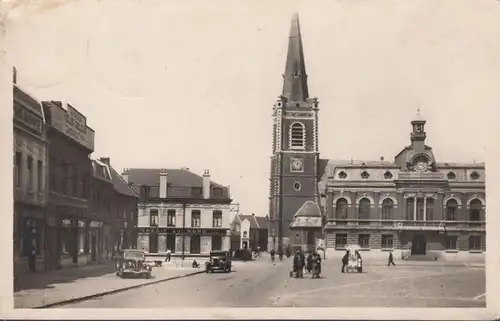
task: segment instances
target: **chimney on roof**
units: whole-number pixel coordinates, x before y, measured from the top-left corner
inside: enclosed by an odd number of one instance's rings
[[[168,176],[167,169],[160,169],[160,189],[159,194],[160,192],[160,198],[167,198],[167,190]]]
[[[211,195],[210,186],[210,173],[208,169],[206,169],[204,170],[202,187],[203,193],[203,198],[205,199],[209,199]]]
[[[14,65],[13,67],[13,83],[16,84],[17,84],[17,69]]]
[[[129,178],[130,172],[128,168],[125,168],[122,173],[121,175],[124,181],[128,183],[129,184],[132,182],[129,182]]]
[[[109,166],[110,166],[110,158],[108,157],[101,157],[100,160],[102,162]]]
[[[382,155],[380,158],[380,161],[384,161],[384,157]]]

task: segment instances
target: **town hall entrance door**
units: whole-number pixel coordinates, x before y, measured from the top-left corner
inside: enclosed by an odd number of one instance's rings
[[[424,234],[416,234],[413,236],[411,254],[414,255],[425,255],[426,253],[426,244],[427,246],[426,238]]]

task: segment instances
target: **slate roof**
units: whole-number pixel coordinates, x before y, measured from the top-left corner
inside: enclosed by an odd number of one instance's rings
[[[194,187],[203,188],[203,177],[185,168],[179,169],[166,169],[167,173],[168,195],[171,197],[192,197],[191,190]],[[150,186],[150,196],[155,197],[159,196],[160,174],[160,169],[129,168],[128,171],[129,174],[128,181],[136,193],[140,195],[140,186],[145,185]],[[229,198],[229,188],[215,182],[211,180],[211,187],[218,187],[222,189],[224,198]]]
[[[253,229],[268,229],[268,221],[266,217],[257,216],[253,215],[237,214],[235,218],[240,223],[246,219],[248,219],[250,223],[250,228]]]
[[[122,177],[113,167],[109,166],[110,171],[115,190],[119,193],[128,196],[137,197],[138,199],[139,195]]]
[[[138,198],[139,194],[135,192],[133,188],[127,184],[114,168],[111,167],[107,162],[100,160],[92,160],[92,164],[94,177],[104,180],[108,181],[109,183],[113,184],[114,189],[119,193],[123,195],[130,196]]]
[[[321,217],[322,215],[319,207],[317,203],[312,201],[306,201],[299,209],[294,215],[294,217]]]
[[[295,214],[290,225],[291,228],[310,227],[322,227],[322,215],[319,207],[317,203],[312,201],[306,201],[299,209]]]
[[[291,228],[297,228],[312,227],[319,228],[323,226],[322,223],[322,218],[320,217],[295,217],[292,221],[290,225]]]

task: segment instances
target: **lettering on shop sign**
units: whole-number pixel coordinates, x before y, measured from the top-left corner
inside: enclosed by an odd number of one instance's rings
[[[156,228],[152,227],[154,228],[139,228],[138,231],[140,233],[162,233],[183,234],[202,234],[200,235],[207,234],[225,234],[227,230],[221,229],[195,229],[187,228],[183,229],[167,228]]]
[[[26,109],[19,105],[14,105],[14,119],[20,122],[40,134],[43,132],[43,128],[42,119],[36,115],[32,112]]]
[[[79,112],[74,108],[71,105],[67,104],[67,111],[61,108],[53,110],[52,121],[52,126],[66,135],[79,143],[84,146],[92,150],[94,149],[94,131],[87,127],[86,122],[86,118]]]

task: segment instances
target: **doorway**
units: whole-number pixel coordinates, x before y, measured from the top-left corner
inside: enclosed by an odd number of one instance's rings
[[[222,237],[219,235],[213,235],[212,238],[212,251],[217,251],[222,250]]]
[[[167,238],[166,243],[167,241],[166,248],[171,251],[171,253],[175,253],[175,238],[176,238],[175,234],[171,233],[169,234],[167,234]]]
[[[192,235],[191,238],[191,244],[190,248],[191,250],[191,254],[199,254],[200,252],[200,242],[201,240],[200,235]]]
[[[157,253],[158,251],[158,234],[156,233],[150,233],[149,238],[149,253]]]
[[[425,255],[426,253],[426,244],[427,246],[426,238],[424,234],[415,234],[413,237],[412,243],[411,254],[414,255]]]
[[[96,261],[97,247],[97,238],[95,232],[93,232],[91,238],[91,261]]]

